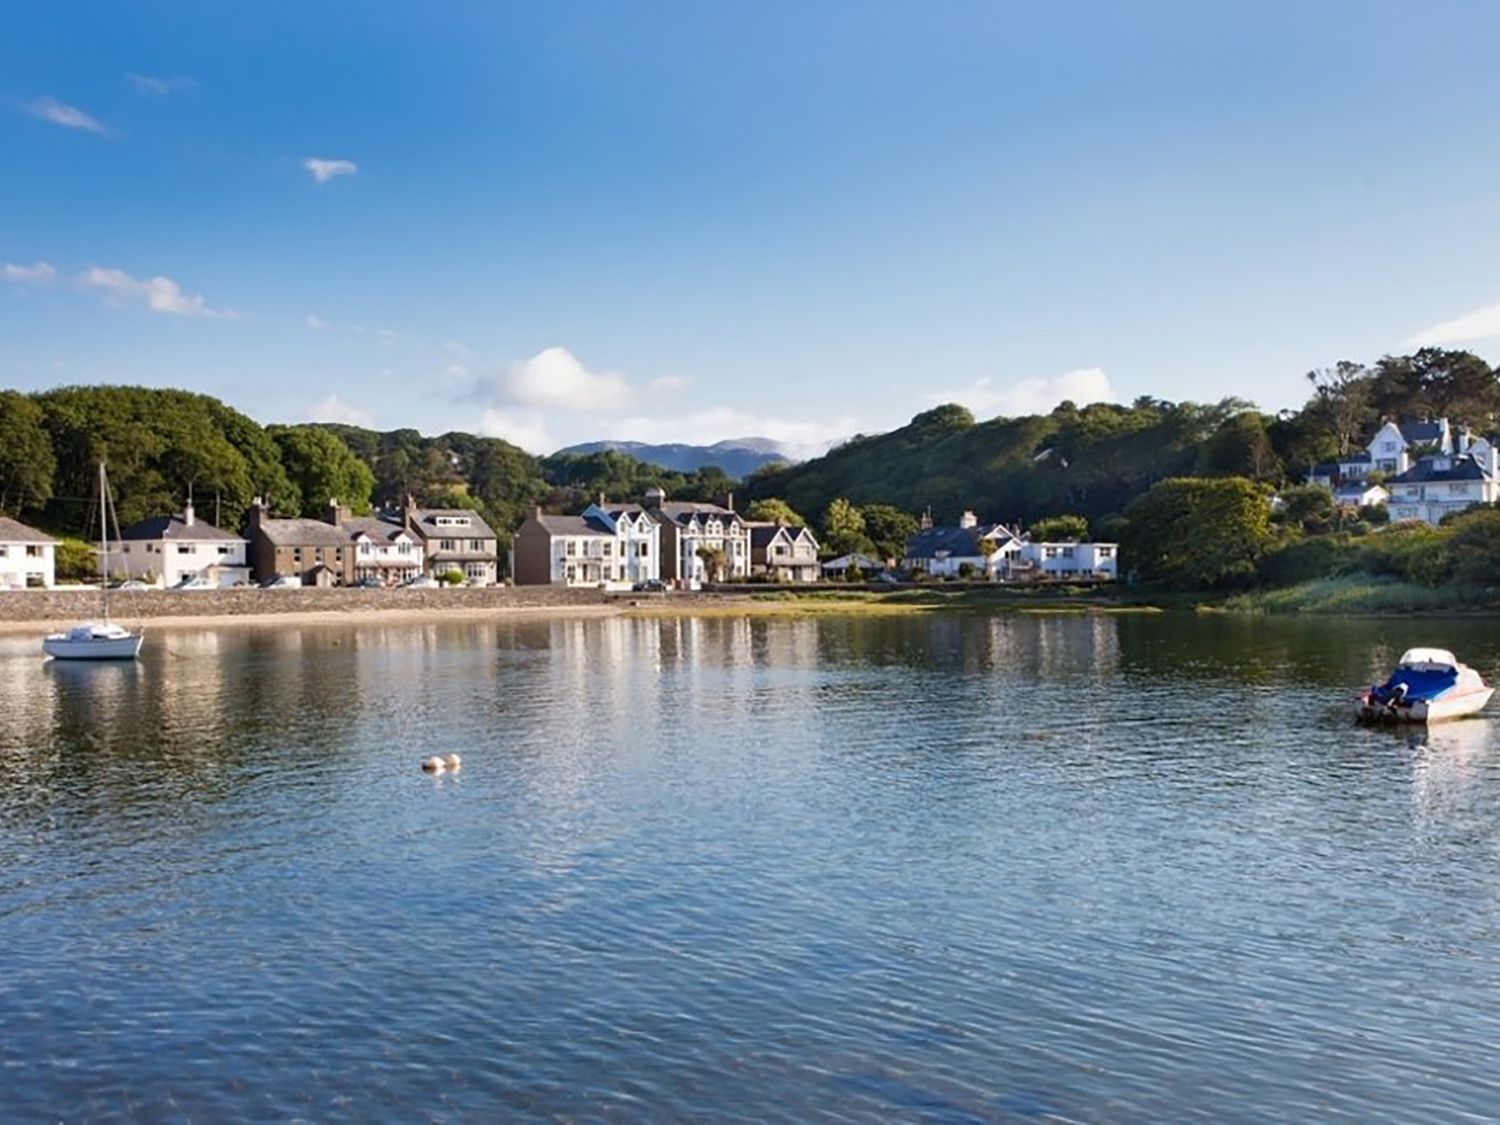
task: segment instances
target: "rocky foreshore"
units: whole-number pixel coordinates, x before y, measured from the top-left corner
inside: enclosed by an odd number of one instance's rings
[[[111,616],[122,621],[180,618],[240,618],[306,614],[366,616],[397,610],[409,614],[451,614],[498,612],[510,610],[600,611],[657,603],[664,595],[606,593],[602,591],[537,587],[459,588],[447,589],[279,589],[241,588],[206,591],[119,591],[110,595]],[[98,590],[85,588],[0,592],[0,624],[75,621],[97,616]],[[672,594],[671,601],[698,596]]]

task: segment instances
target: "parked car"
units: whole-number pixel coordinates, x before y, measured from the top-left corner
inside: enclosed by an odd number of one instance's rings
[[[138,579],[131,579],[116,584],[113,588],[117,590],[130,592],[135,591],[141,591],[153,589],[152,585]]]
[[[294,576],[286,575],[266,580],[261,583],[261,588],[278,590],[303,588],[301,580]]]
[[[200,576],[185,578],[170,589],[176,591],[193,591],[212,590],[217,588],[215,583]]]
[[[433,589],[439,588],[442,584],[432,577],[423,575],[413,578],[402,583],[403,587],[408,588]]]
[[[383,588],[383,584],[379,579],[372,577],[366,577],[357,580],[353,584],[354,587],[364,589],[376,589]]]
[[[665,592],[666,587],[663,581],[659,579],[649,579],[635,583],[632,589],[636,592]]]

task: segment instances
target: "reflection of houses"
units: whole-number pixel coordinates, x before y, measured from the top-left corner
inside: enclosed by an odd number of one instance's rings
[[[349,534],[338,525],[339,508],[333,506],[331,520],[269,517],[262,502],[257,501],[251,509],[247,529],[250,565],[254,577],[261,581],[285,577],[296,577],[306,585],[350,584],[353,580],[355,550]]]
[[[189,500],[182,513],[155,517],[140,521],[122,530],[118,550],[111,549],[110,570],[120,567],[128,578],[169,587],[188,581],[202,580],[221,587],[244,585],[249,577],[247,541],[242,537],[196,518],[193,504]]]
[[[660,578],[660,527],[641,508],[629,505],[609,506],[602,500],[588,507],[580,516],[545,515],[539,508],[518,529],[513,542],[513,574],[516,585],[540,585],[597,586],[604,583],[637,583]]]
[[[493,585],[498,579],[498,542],[496,534],[478,513],[464,509],[420,509],[409,496],[403,510],[398,516],[386,515],[385,519],[398,521],[420,541],[426,571],[434,576],[456,570],[462,573],[469,585]]]
[[[751,552],[751,574],[765,576],[774,581],[796,583],[817,581],[820,576],[818,561],[819,545],[812,532],[804,527],[790,527],[775,523],[756,522],[749,525]]]
[[[339,527],[351,540],[354,557],[354,580],[363,582],[376,581],[383,585],[397,585],[420,576],[423,568],[423,548],[417,537],[400,524],[374,517],[342,518]]]
[[[23,589],[31,586],[49,588],[55,584],[55,552],[57,541],[44,533],[7,517],[0,516],[0,589]]]

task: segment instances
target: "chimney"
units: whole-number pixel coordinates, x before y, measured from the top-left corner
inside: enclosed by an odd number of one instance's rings
[[[542,519],[543,510],[541,505],[534,505],[533,517],[538,520]]]
[[[649,511],[659,510],[665,499],[665,491],[659,487],[653,487],[646,490],[643,500],[643,507]]]
[[[976,527],[978,522],[977,518],[974,512],[970,510],[965,510],[959,520],[959,527],[963,529],[968,529]]]
[[[263,521],[266,517],[266,510],[263,498],[257,495],[253,500],[247,516],[247,534],[252,535],[261,527]]]
[[[734,501],[734,495],[732,491],[727,494],[726,507],[730,512],[734,512],[735,508]]]
[[[337,499],[330,499],[327,514],[327,522],[334,526],[339,526],[350,518],[350,511],[348,507],[340,505]]]
[[[930,506],[924,510],[920,518],[919,525],[921,530],[931,530],[933,527],[933,521]]]
[[[598,506],[602,509],[604,508],[606,501],[606,497],[605,493],[602,489],[598,494],[597,501]]]
[[[194,506],[190,497],[185,503],[182,516],[184,525],[188,527],[194,526],[195,522],[195,515]]]

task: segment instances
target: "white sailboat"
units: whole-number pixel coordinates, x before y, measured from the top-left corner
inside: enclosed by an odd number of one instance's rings
[[[107,515],[109,506],[108,486],[105,468],[101,461],[99,468],[101,538],[100,570],[101,584],[101,621],[76,625],[67,631],[46,636],[42,647],[46,655],[59,660],[103,660],[136,659],[143,643],[143,634],[131,631],[110,622],[108,609],[109,547]]]

